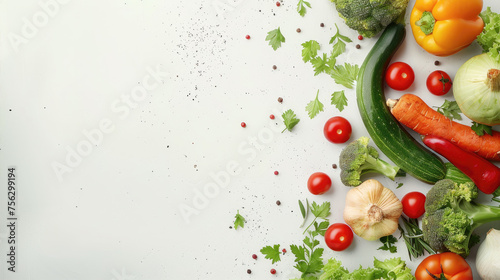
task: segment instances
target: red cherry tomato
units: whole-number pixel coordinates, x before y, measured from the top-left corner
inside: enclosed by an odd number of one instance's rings
[[[342,251],[349,247],[353,240],[353,232],[351,228],[347,225],[342,223],[335,223],[330,225],[325,234],[325,242],[327,246],[331,249],[335,251]]]
[[[426,83],[428,89],[432,94],[440,96],[445,94],[448,93],[452,86],[452,81],[450,77],[446,72],[438,70],[437,70],[433,72],[428,76]]]
[[[409,193],[408,193],[403,197],[401,201],[403,206],[403,210],[404,214],[410,218],[416,219],[423,215],[425,212],[425,204],[426,196],[423,194],[419,192],[411,192]]]
[[[388,86],[395,90],[402,91],[406,90],[413,84],[415,77],[413,69],[407,64],[403,62],[395,62],[388,67],[386,71],[385,79]]]
[[[327,139],[331,142],[337,144],[344,143],[349,140],[352,132],[352,127],[348,120],[339,116],[330,118],[325,124],[324,129],[324,134]]]
[[[307,185],[308,189],[311,193],[315,195],[319,195],[324,193],[328,191],[331,188],[332,184],[331,178],[326,174],[322,172],[316,172],[311,175],[308,180]]]

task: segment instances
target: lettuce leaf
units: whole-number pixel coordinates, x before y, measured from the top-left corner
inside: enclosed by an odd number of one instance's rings
[[[373,267],[366,268],[360,267],[357,269],[350,272],[344,267],[343,267],[341,262],[335,259],[331,259],[323,266],[323,273],[319,276],[319,280],[415,280],[415,278],[412,274],[411,270],[407,267],[405,262],[399,258],[394,258],[383,261],[374,258],[374,263]]]
[[[485,24],[483,31],[477,36],[477,41],[482,48],[483,48],[483,52],[487,52],[494,60],[500,63],[500,14],[492,12],[489,6],[485,11],[481,12],[480,16],[483,20]]]

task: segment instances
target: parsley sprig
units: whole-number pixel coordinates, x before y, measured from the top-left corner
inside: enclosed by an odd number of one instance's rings
[[[306,9],[306,5],[309,8],[311,8],[311,4],[308,2],[303,0],[299,0],[297,6],[297,11],[300,15],[300,16],[304,17],[307,11]]]
[[[391,253],[396,253],[397,251],[397,247],[394,245],[397,241],[397,237],[396,239],[393,235],[389,235],[387,236],[381,237],[379,240],[383,245],[377,249],[379,250],[388,251]]]
[[[471,127],[476,133],[479,136],[483,136],[486,132],[486,134],[493,135],[493,132],[492,127],[487,125],[478,123],[473,121],[472,123],[473,123]]]
[[[266,259],[270,259],[272,261],[272,265],[273,264],[281,260],[280,255],[281,257],[280,246],[278,243],[277,245],[271,246],[267,246],[263,247],[260,251],[265,257]]]
[[[441,106],[437,107],[437,112],[441,113],[443,115],[451,120],[455,119],[458,120],[462,120],[462,116],[460,114],[461,112],[459,107],[456,101],[453,101],[445,100],[443,104]]]
[[[277,28],[268,32],[266,37],[265,40],[268,41],[269,41],[269,44],[275,51],[282,46],[280,44],[285,42],[285,38],[281,32],[280,27]]]
[[[319,91],[318,89],[316,96],[316,98],[308,103],[306,107],[306,111],[307,111],[310,118],[313,119],[319,112],[323,111],[323,109],[324,105],[319,101],[318,97],[319,93]]]
[[[346,105],[347,106],[348,105],[344,90],[340,90],[342,91],[336,91],[332,94],[331,99],[331,105],[335,105],[335,106],[341,113],[344,109]]]
[[[234,228],[235,230],[239,228],[238,227],[244,228],[244,224],[246,221],[244,217],[239,213],[239,211],[238,209],[236,216],[235,214]]]
[[[283,113],[282,116],[285,126],[285,130],[284,128],[282,132],[283,132],[286,130],[291,131],[295,125],[299,123],[300,119],[297,118],[296,115],[293,110],[289,109]]]

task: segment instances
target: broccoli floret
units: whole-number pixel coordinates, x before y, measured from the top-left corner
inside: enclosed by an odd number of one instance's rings
[[[425,215],[422,221],[422,226],[424,239],[435,251],[439,252],[450,251],[461,255],[465,257],[469,254],[470,249],[478,240],[472,232],[478,227],[485,223],[497,220],[500,220],[500,207],[485,205],[474,202],[478,195],[477,187],[471,182],[461,183],[456,183],[449,179],[444,179],[437,182],[427,193],[425,205]]]
[[[360,138],[352,142],[343,149],[340,155],[339,162],[341,173],[340,177],[343,184],[347,186],[357,186],[362,183],[360,179],[362,175],[369,173],[379,173],[384,175],[393,180],[397,176],[405,175],[404,173],[398,166],[393,166],[379,158],[379,154],[376,149],[368,145],[369,141],[369,137],[360,137]]]
[[[347,25],[352,29],[356,30],[362,35],[366,37],[373,37],[383,30],[386,26],[395,21],[401,16],[404,16],[409,0],[331,0],[335,5],[336,9],[339,13],[340,17],[344,19]]]

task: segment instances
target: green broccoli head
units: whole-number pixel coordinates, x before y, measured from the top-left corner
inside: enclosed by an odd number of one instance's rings
[[[465,257],[469,254],[470,249],[477,240],[473,235],[473,231],[478,227],[483,224],[491,221],[500,220],[500,208],[486,205],[479,204],[473,201],[478,195],[477,187],[472,183],[468,182],[458,184],[449,179],[445,179],[437,182],[427,194],[425,206],[426,213],[422,221],[422,227],[424,239],[435,251],[439,252],[450,251],[461,255]]]
[[[395,21],[404,13],[408,4],[409,0],[331,0],[335,5],[340,17],[344,19],[346,23],[350,28],[358,31],[362,35],[366,37],[373,37],[383,30],[386,26]]]
[[[339,158],[339,163],[341,170],[340,178],[344,185],[349,186],[357,186],[362,183],[361,176],[368,173],[379,173],[384,175],[393,180],[397,176],[403,175],[404,173],[399,167],[393,166],[379,158],[379,154],[377,150],[371,146],[369,146],[369,137],[360,137],[360,138],[352,142],[343,149]]]

